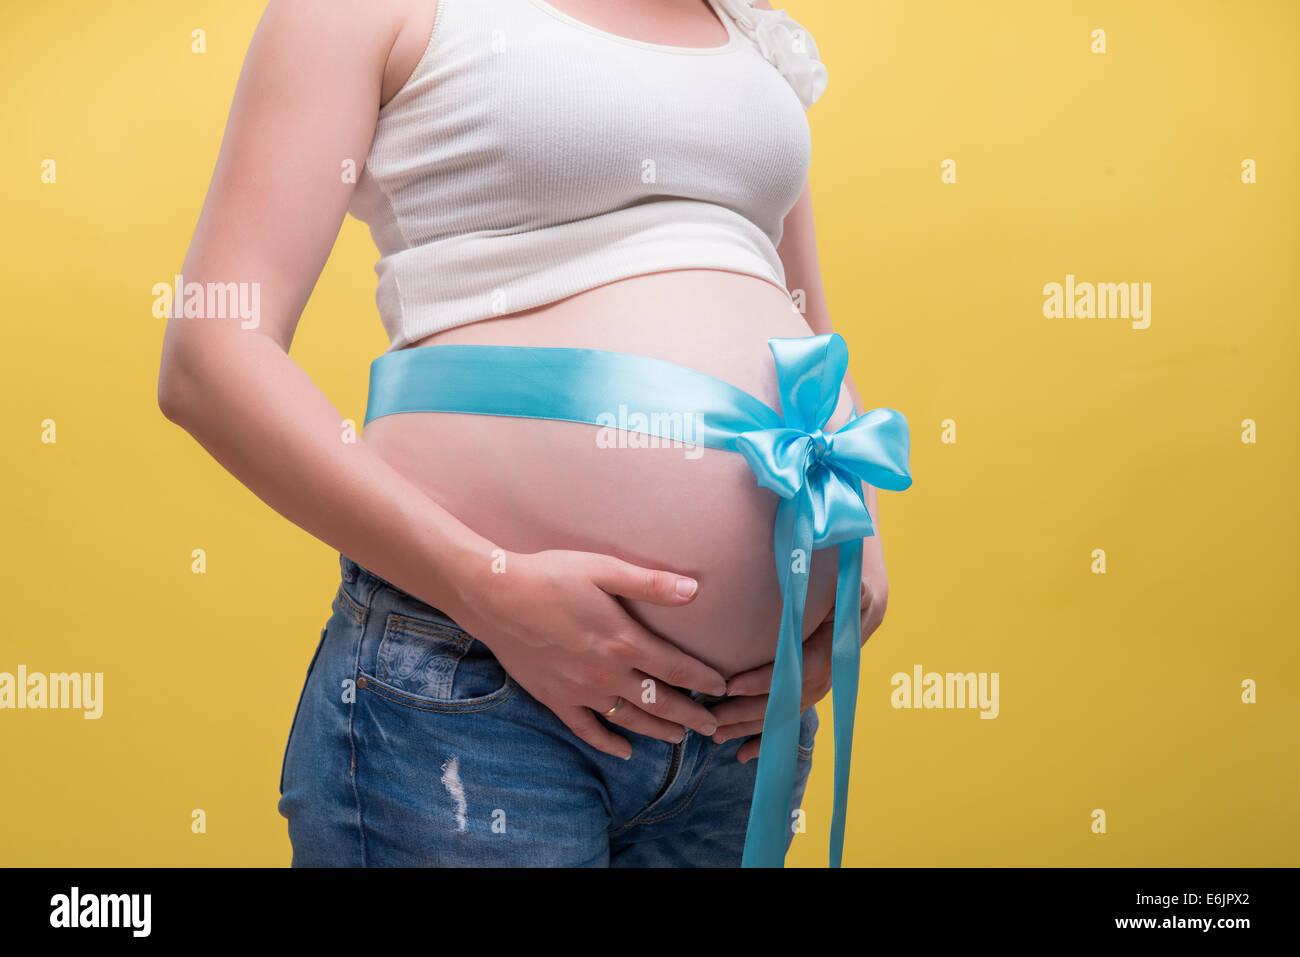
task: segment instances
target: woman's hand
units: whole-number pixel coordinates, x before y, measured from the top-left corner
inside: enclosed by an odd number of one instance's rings
[[[739,749],[737,759],[742,763],[758,756],[761,743],[761,735],[774,665],[769,664],[733,677],[727,684],[727,694],[734,696],[711,707],[719,726],[712,739],[717,743],[753,734]],[[825,697],[831,689],[831,657],[834,622],[834,608],[803,644],[803,692],[800,707],[801,712]],[[882,566],[863,573],[861,628],[863,644],[881,624],[887,603],[888,583]]]
[[[530,554],[507,553],[503,572],[481,572],[461,591],[463,601],[448,610],[460,626],[487,645],[511,677],[548,708],[578,737],[600,751],[625,758],[631,756],[631,743],[602,724],[597,714],[628,730],[674,743],[683,739],[686,726],[709,736],[718,724],[710,711],[671,686],[721,695],[726,684],[722,675],[643,627],[631,617],[615,595],[672,607],[686,605],[697,595],[697,582],[670,572],[643,568],[607,555],[567,550],[549,550]],[[604,714],[622,698],[624,703],[612,714]]]

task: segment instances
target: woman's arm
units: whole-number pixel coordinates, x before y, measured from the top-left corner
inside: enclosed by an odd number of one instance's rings
[[[396,584],[434,603],[462,601],[474,582],[462,574],[476,568],[491,543],[430,507],[424,496],[360,442],[344,442],[339,413],[287,353],[302,310],[325,263],[346,212],[352,188],[341,173],[347,159],[360,168],[370,145],[388,50],[402,25],[391,4],[375,4],[376,16],[356,15],[345,3],[289,0],[268,5],[248,50],[210,187],[181,272],[187,283],[233,284],[257,291],[258,314],[251,318],[170,318],[164,340],[157,399],[165,415],[191,433],[224,466],[276,511]]]
[[[166,329],[158,387],[159,406],[256,495],[295,524],[417,597],[445,611],[495,653],[509,673],[584,740],[607,753],[630,754],[630,743],[604,726],[590,709],[606,710],[618,695],[639,706],[641,671],[674,685],[718,693],[724,684],[720,674],[647,631],[629,617],[614,595],[677,606],[692,600],[677,596],[678,575],[639,568],[608,556],[559,550],[507,557],[507,574],[492,574],[493,543],[469,529],[360,442],[344,442],[342,416],[287,353],[298,319],[337,235],[354,187],[343,176],[345,162],[361,168],[370,146],[391,52],[412,28],[426,41],[432,14],[413,21],[408,12],[427,3],[271,0],[250,44],[209,191],[182,270],[185,281],[257,288],[259,313],[251,318],[170,318]],[[675,742],[685,725],[710,734],[710,712],[669,688],[662,688],[653,715],[637,707],[619,709],[617,722],[633,730]]]

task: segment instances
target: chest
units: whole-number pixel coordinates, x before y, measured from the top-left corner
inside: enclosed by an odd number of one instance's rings
[[[718,53],[683,54],[642,47],[580,29],[543,14],[518,16],[529,6],[488,4],[475,7],[475,16],[442,37],[418,81],[394,111],[380,115],[371,172],[390,176],[393,190],[434,185],[449,201],[492,213],[491,222],[506,225],[511,208],[527,219],[538,203],[574,218],[663,198],[699,200],[723,205],[764,224],[779,220],[796,201],[808,174],[811,144],[806,116],[790,85],[753,49],[739,42]]]

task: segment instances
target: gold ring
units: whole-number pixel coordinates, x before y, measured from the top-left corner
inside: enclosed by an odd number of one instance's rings
[[[613,707],[601,713],[607,716],[611,715],[618,711],[622,706],[624,702],[624,698],[619,697]]]

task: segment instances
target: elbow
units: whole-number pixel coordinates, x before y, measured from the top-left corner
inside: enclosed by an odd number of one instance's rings
[[[180,408],[181,403],[179,394],[180,389],[165,367],[160,371],[157,389],[157,401],[159,409],[165,418],[171,422],[179,424]]]
[[[188,368],[182,349],[166,344],[164,348],[158,379],[156,396],[159,409],[167,420],[188,430],[192,410],[196,405],[194,397],[198,387]]]
[[[261,336],[223,335],[202,336],[186,334],[166,337],[163,345],[156,392],[158,406],[164,417],[203,442],[199,434],[235,410],[240,401],[239,391],[258,387],[257,374],[249,368],[263,360],[258,352],[268,340]]]
[[[172,423],[183,426],[183,404],[179,387],[169,383],[165,385],[164,378],[160,376],[157,398],[159,409],[164,417]]]

